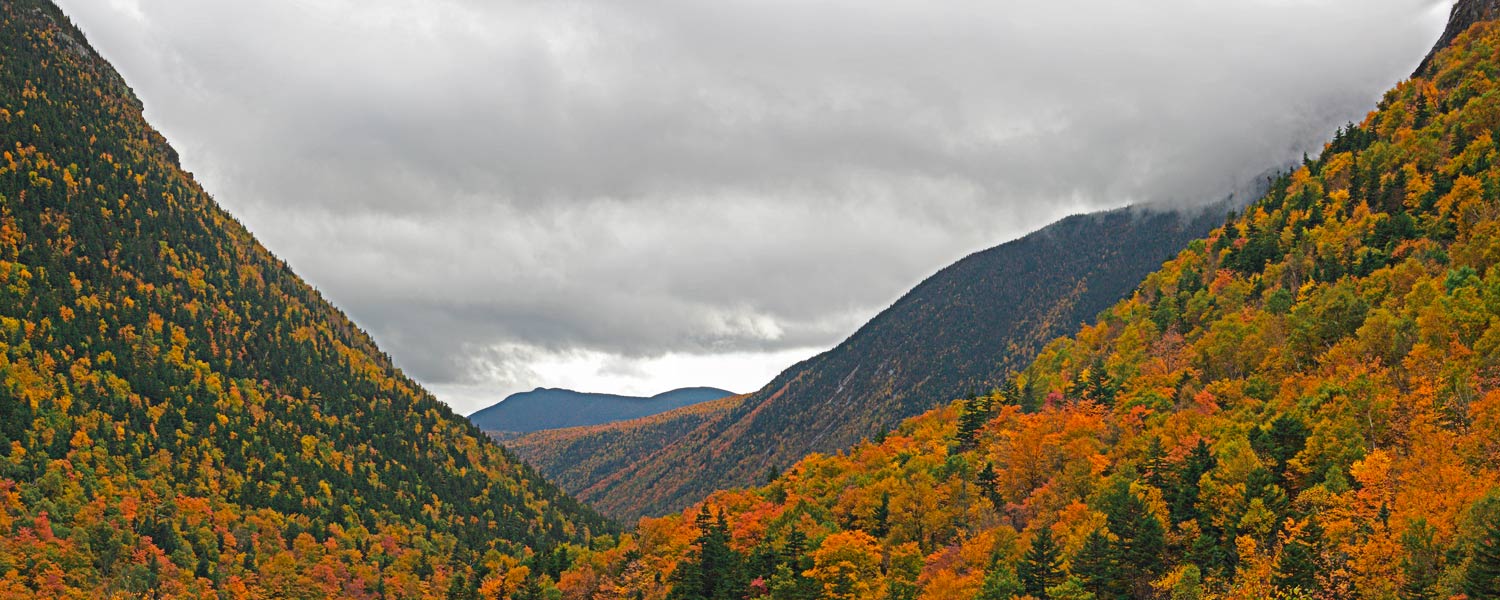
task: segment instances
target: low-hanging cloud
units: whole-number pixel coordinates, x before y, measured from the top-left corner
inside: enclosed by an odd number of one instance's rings
[[[970,0],[635,0],[317,0],[59,0],[144,99],[147,111],[218,200],[378,338],[404,368],[464,410],[534,385],[570,385],[570,377],[642,389],[679,381],[652,369],[668,364],[707,385],[752,387],[794,357],[834,344],[915,282],[961,255],[1004,241],[1067,213],[1139,202],[1195,203],[1213,199],[1304,152],[1315,152],[1334,127],[1363,117],[1385,89],[1409,73],[1437,37],[1450,3],[1443,0],[1089,0],[1023,3]]]

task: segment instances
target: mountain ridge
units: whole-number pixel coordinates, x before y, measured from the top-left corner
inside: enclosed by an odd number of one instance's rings
[[[471,413],[467,418],[481,429],[504,437],[541,430],[593,425],[644,417],[690,405],[734,395],[730,391],[704,386],[695,386],[675,389],[649,396],[634,396],[605,393],[581,392],[569,389],[538,387],[530,391],[513,393],[498,403]]]
[[[1219,224],[1235,204],[1227,200],[1184,211],[1148,205],[1070,216],[1020,238],[966,256],[922,281],[834,348],[790,367],[765,386],[713,418],[694,417],[697,426],[677,437],[646,445],[638,436],[644,429],[628,425],[619,435],[632,441],[623,449],[565,434],[520,441],[513,446],[543,473],[604,512],[628,521],[641,515],[675,511],[713,490],[753,483],[810,453],[836,451],[878,434],[903,419],[958,397],[984,392],[996,386],[1048,339],[1081,323],[1123,295],[1178,246]],[[631,461],[579,460],[580,449],[629,454]],[[608,475],[596,469],[601,462],[621,466]],[[564,442],[564,448],[548,450],[541,440]],[[677,469],[682,464],[705,465],[688,473]],[[608,435],[607,428],[577,433]]]

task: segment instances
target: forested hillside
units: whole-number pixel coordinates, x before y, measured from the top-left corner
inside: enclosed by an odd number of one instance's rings
[[[675,444],[703,444],[709,441],[700,437],[714,431],[716,422],[725,418],[744,401],[744,394],[701,403],[638,419],[598,425],[538,431],[503,441],[504,445],[563,489],[573,491],[584,490],[626,469],[629,465]]]
[[[558,491],[400,373],[364,333],[271,254],[179,168],[173,148],[143,120],[139,101],[55,6],[43,0],[0,2],[0,295],[0,598],[273,597],[277,598],[490,597],[529,585],[566,566],[569,543],[584,543],[608,527],[603,519]]]
[[[1229,206],[1220,203],[1189,216],[1148,208],[1130,208],[1069,217],[1022,238],[966,257],[928,278],[832,350],[791,367],[721,417],[706,421],[687,438],[660,439],[657,443],[614,447],[606,441],[585,442],[607,456],[626,456],[617,472],[581,471],[582,462],[549,460],[553,454],[530,455],[541,471],[605,513],[624,520],[676,511],[718,489],[755,483],[811,453],[839,450],[892,428],[902,420],[963,395],[996,388],[1009,373],[1024,366],[1047,341],[1073,330],[1125,295],[1145,276],[1190,240],[1200,237],[1222,222]]]
[[[677,516],[646,520],[616,548],[582,557],[557,585],[570,598],[621,585],[641,590],[644,598],[1097,598],[1500,598],[1500,158],[1495,139],[1500,127],[1500,23],[1483,22],[1459,36],[1415,78],[1397,85],[1362,123],[1340,130],[1319,157],[1277,178],[1267,194],[1223,227],[1192,243],[1121,301],[1070,337],[1056,340],[996,393],[951,403],[903,423],[884,438],[835,455],[813,455],[761,488],[720,492]],[[671,574],[659,582],[644,574],[663,570]]]

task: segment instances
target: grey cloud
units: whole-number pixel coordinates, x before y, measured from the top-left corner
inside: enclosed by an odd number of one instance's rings
[[[369,329],[412,374],[430,384],[496,385],[497,393],[543,383],[527,365],[547,355],[597,351],[612,356],[611,373],[637,373],[640,358],[670,353],[770,352],[831,345],[922,277],[966,253],[1004,241],[1067,213],[1145,201],[1191,203],[1215,198],[1276,165],[1312,150],[1341,122],[1360,119],[1383,91],[1410,71],[1440,31],[1447,4],[1441,0],[1249,0],[1207,3],[1194,0],[1037,2],[881,0],[366,1],[64,0],[59,1],[144,98],[149,116],[181,150],[186,165],[263,240]]]

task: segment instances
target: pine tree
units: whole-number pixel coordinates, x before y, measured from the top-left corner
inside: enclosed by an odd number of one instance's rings
[[[1106,531],[1102,529],[1097,529],[1089,534],[1080,550],[1073,560],[1071,570],[1073,575],[1078,577],[1084,588],[1101,600],[1110,600],[1127,597],[1128,585],[1116,546],[1112,543]]]
[[[807,554],[807,538],[794,524],[788,534],[786,543],[782,550],[781,562],[777,567],[775,575],[771,578],[770,591],[773,600],[815,600],[819,595],[820,589],[816,581],[803,574],[813,567],[813,562]]]
[[[744,559],[729,546],[730,536],[726,517],[721,509],[715,517],[704,505],[694,521],[701,533],[695,542],[696,549],[680,563],[670,578],[671,589],[667,597],[672,600],[721,600],[738,599],[748,583],[744,578]]]
[[[984,396],[977,396],[960,403],[959,429],[958,429],[957,437],[961,448],[972,448],[977,443],[978,433],[989,420],[992,414],[989,398]]]
[[[880,503],[872,516],[874,523],[870,533],[876,538],[881,539],[885,537],[889,531],[890,503],[890,492],[882,492]]]
[[[1463,589],[1471,600],[1500,599],[1500,510],[1492,509],[1484,522],[1483,531],[1475,542],[1473,548],[1473,554],[1464,576]]]
[[[1166,462],[1166,453],[1159,437],[1151,437],[1142,466],[1145,472],[1145,482],[1165,492],[1170,487],[1168,478],[1171,473]]]
[[[1315,521],[1310,520],[1298,535],[1287,540],[1283,547],[1276,563],[1273,575],[1273,584],[1285,591],[1299,590],[1305,593],[1312,593],[1316,590],[1318,569],[1317,562],[1322,541],[1322,529]]]
[[[544,600],[545,594],[536,576],[526,578],[522,585],[511,597],[514,600]]]
[[[1101,506],[1106,516],[1106,526],[1117,538],[1117,547],[1123,566],[1129,567],[1134,578],[1149,580],[1163,572],[1165,564],[1165,530],[1145,502],[1130,491],[1129,484],[1122,481],[1102,497]]]
[[[1016,570],[997,561],[993,561],[986,573],[979,593],[975,600],[1008,600],[1024,593],[1022,585],[1018,579]],[[1041,599],[1045,596],[1036,596]]]
[[[1434,600],[1439,597],[1436,587],[1443,568],[1444,557],[1434,543],[1434,530],[1423,518],[1413,520],[1402,537],[1404,553],[1401,564],[1404,577],[1399,593],[1401,600]]]
[[[1054,541],[1050,528],[1040,527],[1034,536],[1030,547],[1017,567],[1017,575],[1025,594],[1044,600],[1048,598],[1047,589],[1062,583],[1065,580],[1060,552]]]
[[[1004,501],[999,492],[998,475],[995,470],[992,462],[986,461],[984,468],[976,475],[976,481],[982,492],[997,510],[1003,506]],[[888,494],[885,498],[888,500]]]
[[[1282,414],[1272,421],[1269,428],[1253,430],[1250,436],[1251,445],[1258,452],[1268,457],[1275,473],[1280,477],[1285,474],[1287,462],[1303,450],[1310,431],[1303,421],[1288,414]]]
[[[1171,518],[1174,523],[1195,519],[1199,516],[1197,505],[1199,493],[1199,482],[1203,475],[1213,470],[1216,465],[1216,460],[1205,440],[1200,439],[1198,443],[1189,454],[1182,466],[1177,478],[1177,487],[1167,493]]]

